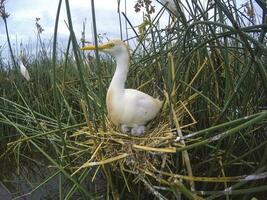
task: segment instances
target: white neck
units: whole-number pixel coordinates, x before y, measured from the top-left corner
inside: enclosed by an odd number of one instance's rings
[[[125,87],[125,83],[127,76],[129,66],[129,56],[128,52],[124,52],[120,54],[116,56],[115,55],[116,64],[117,64],[115,72],[112,79],[111,83],[109,87],[109,89],[114,89],[117,91],[124,92]]]

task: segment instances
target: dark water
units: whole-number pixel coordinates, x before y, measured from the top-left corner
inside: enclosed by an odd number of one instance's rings
[[[59,199],[57,198],[58,188],[58,177],[55,177],[36,190],[32,192],[32,189],[36,186],[41,182],[40,177],[36,176],[36,174],[27,174],[28,178],[31,176],[31,183],[25,180],[23,180],[23,176],[24,178],[26,174],[19,176],[16,177],[16,175],[11,175],[9,180],[5,179],[1,181],[0,188],[0,200],[9,200],[13,199],[24,200],[37,200],[41,199],[45,200],[54,199]],[[37,177],[32,177],[35,176]]]
[[[9,193],[1,184],[0,187],[0,199],[6,199],[7,200],[12,199],[12,195],[10,194]]]
[[[15,171],[11,172],[9,176],[1,176],[5,178],[0,178],[0,200],[9,200],[13,199],[24,200],[52,200],[59,199],[59,175],[56,175],[37,189],[34,192],[33,189],[42,183],[49,177],[56,173],[55,169],[51,169],[47,167],[27,166],[20,170],[19,174]],[[88,191],[90,194],[94,193],[102,199],[105,192],[106,183],[105,179],[101,173],[97,175],[94,182],[90,182],[95,171],[93,168],[82,184]],[[67,194],[73,184],[69,181],[63,177],[62,181],[64,182],[63,187],[66,190],[62,192]],[[81,194],[77,192],[77,194],[75,193],[72,199],[82,199]]]

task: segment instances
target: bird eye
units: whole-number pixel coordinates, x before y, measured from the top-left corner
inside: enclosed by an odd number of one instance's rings
[[[115,45],[112,43],[110,43],[109,46],[111,48],[113,48]]]

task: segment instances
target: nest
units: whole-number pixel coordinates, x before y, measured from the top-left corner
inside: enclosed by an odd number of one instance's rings
[[[195,121],[191,114],[186,107],[187,103],[183,102],[179,102],[176,106],[176,110],[172,105],[172,120],[170,120],[169,112],[161,112],[163,113],[148,126],[150,126],[149,130],[153,130],[140,137],[133,136],[121,133],[106,118],[106,130],[102,130],[94,131],[89,121],[87,126],[73,133],[71,137],[75,138],[76,144],[86,147],[89,151],[90,158],[75,170],[74,174],[84,168],[93,167],[99,168],[104,165],[108,165],[114,171],[121,173],[121,177],[125,177],[124,173],[126,172],[135,175],[144,174],[142,175],[157,179],[156,182],[164,183],[168,183],[169,179],[173,173],[172,171],[173,155],[176,154],[177,147],[183,146],[183,143],[176,142],[176,138],[181,136],[181,130],[186,127],[193,125]],[[164,179],[162,175],[159,180],[159,174],[168,176]],[[148,184],[145,178],[142,183]],[[184,120],[188,124],[181,125]],[[126,179],[124,178],[126,184],[129,189]],[[175,128],[170,128],[175,125]],[[169,122],[173,120],[172,124]],[[99,172],[97,169],[95,173]]]
[[[172,130],[171,132],[167,125],[160,125],[154,131],[147,134],[141,137],[137,137],[129,135],[123,134],[114,130],[105,131],[100,131],[96,133],[92,132],[90,128],[86,127],[74,133],[71,137],[83,136],[83,144],[90,146],[90,150],[92,155],[88,162],[84,163],[81,168],[85,167],[96,166],[106,164],[111,164],[114,168],[119,165],[131,170],[132,171],[136,171],[139,169],[147,169],[151,166],[158,166],[162,163],[160,160],[163,155],[168,155],[176,152],[176,148],[171,146],[173,142],[177,136]],[[159,157],[156,155],[161,155]]]

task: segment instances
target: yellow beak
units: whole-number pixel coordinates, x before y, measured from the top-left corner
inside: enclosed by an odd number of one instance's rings
[[[81,48],[79,49],[81,50],[96,50],[97,49],[96,46],[89,45]],[[98,48],[99,50],[108,49],[110,48],[110,45],[106,44],[102,44],[104,45],[98,45]]]

